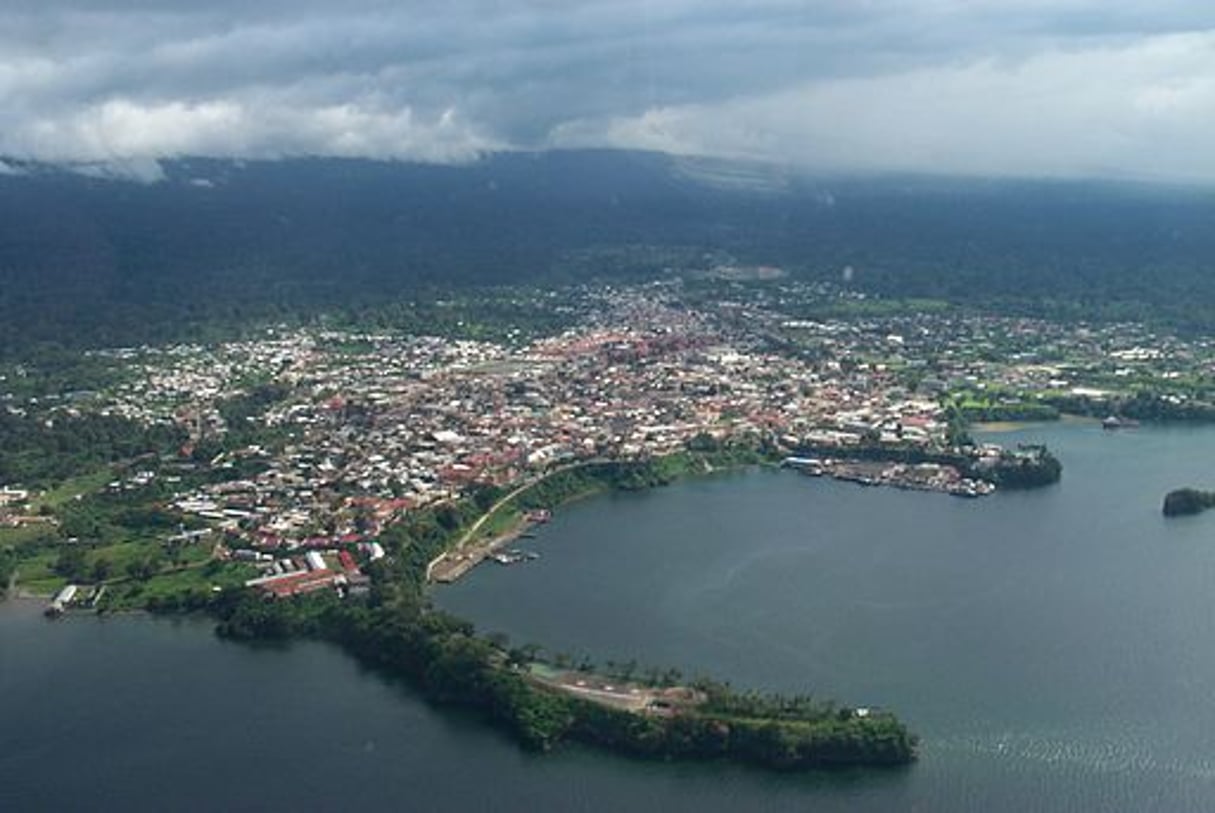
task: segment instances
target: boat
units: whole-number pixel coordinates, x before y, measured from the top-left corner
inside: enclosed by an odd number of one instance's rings
[[[1125,428],[1133,428],[1139,426],[1139,422],[1133,419],[1119,417],[1111,414],[1102,421],[1102,428],[1106,430],[1113,430]]]
[[[517,548],[513,548],[503,552],[497,552],[490,555],[490,558],[502,565],[511,565],[520,563],[526,561],[533,561],[541,557],[538,552],[530,551],[526,551]]]

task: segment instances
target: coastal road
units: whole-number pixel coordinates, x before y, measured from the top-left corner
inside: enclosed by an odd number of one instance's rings
[[[431,581],[435,570],[444,560],[453,555],[461,557],[460,566],[446,580],[454,580],[483,559],[491,550],[494,545],[487,546],[485,550],[477,551],[462,555],[464,548],[474,538],[491,516],[521,494],[548,477],[575,468],[607,462],[604,458],[595,459],[564,464],[540,475],[528,479],[498,500],[468,528],[452,548],[437,557],[428,564],[426,572],[426,581]]]

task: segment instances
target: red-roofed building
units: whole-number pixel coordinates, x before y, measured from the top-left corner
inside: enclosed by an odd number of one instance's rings
[[[249,584],[276,598],[282,598],[310,593],[331,587],[334,583],[334,574],[329,569],[317,570],[291,573],[259,580],[254,580]]]

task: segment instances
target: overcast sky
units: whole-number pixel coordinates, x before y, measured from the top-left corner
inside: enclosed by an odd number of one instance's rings
[[[440,2],[361,0],[6,0],[0,6],[0,156],[61,162],[95,162],[148,170],[158,158],[188,155],[255,157],[334,155],[449,162],[469,160],[490,150],[606,146],[761,159],[831,170],[903,170],[991,175],[1103,176],[1215,181],[1215,9],[1208,0],[697,0],[444,0]]]

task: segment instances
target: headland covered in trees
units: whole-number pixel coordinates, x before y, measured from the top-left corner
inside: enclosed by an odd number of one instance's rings
[[[906,764],[915,758],[917,738],[890,712],[850,707],[811,698],[743,692],[705,677],[681,684],[678,672],[656,670],[603,673],[587,660],[576,665],[543,660],[536,646],[515,647],[476,635],[471,624],[430,606],[425,594],[429,562],[446,552],[486,511],[523,512],[605,489],[634,490],[662,486],[688,474],[762,462],[763,452],[750,447],[730,447],[711,452],[684,452],[645,461],[594,463],[569,468],[540,479],[504,505],[488,494],[418,514],[380,536],[389,556],[375,565],[372,591],[364,602],[342,601],[329,592],[319,597],[269,602],[249,592],[229,592],[211,608],[220,620],[218,634],[244,640],[284,639],[302,635],[331,640],[369,665],[409,681],[433,702],[475,709],[514,735],[527,747],[545,749],[569,739],[651,759],[726,759],[778,770]]]
[[[850,707],[805,696],[761,695],[702,677],[684,683],[676,671],[602,672],[587,660],[577,664],[543,658],[537,646],[517,646],[477,635],[471,624],[434,608],[425,595],[431,564],[457,548],[518,525],[520,518],[596,491],[649,489],[669,484],[677,478],[745,465],[775,464],[790,450],[762,438],[719,439],[702,432],[677,451],[635,460],[591,460],[558,467],[520,487],[479,487],[460,498],[407,514],[377,536],[386,555],[365,564],[368,588],[357,601],[350,592],[324,591],[270,601],[265,593],[232,585],[209,596],[147,603],[155,611],[204,610],[219,619],[218,634],[234,639],[275,641],[308,636],[330,641],[371,666],[408,681],[433,702],[473,708],[532,748],[548,749],[568,739],[642,757],[672,759],[726,759],[778,770],[906,764],[915,758],[917,739],[893,714],[885,710]],[[910,447],[872,442],[841,452],[854,460],[953,466],[1007,486],[1034,486],[1057,480],[1059,463],[1043,448],[981,456],[975,446],[933,454]]]

